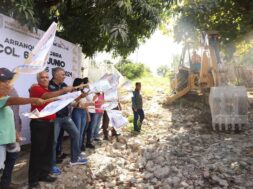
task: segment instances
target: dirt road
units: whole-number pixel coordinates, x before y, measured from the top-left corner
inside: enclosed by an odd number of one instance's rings
[[[57,182],[53,184],[40,183],[40,188],[45,188],[50,189],[57,188],[61,189],[68,188],[130,188],[151,189],[155,188],[174,189],[178,188],[181,189],[217,189],[222,188],[249,189],[253,189],[253,130],[251,125],[245,127],[241,133],[232,133],[216,132],[212,131],[209,123],[211,119],[206,106],[202,106],[201,103],[192,102],[187,100],[181,100],[178,104],[167,107],[162,104],[165,97],[162,89],[158,89],[153,97],[145,99],[145,108],[146,118],[143,124],[143,131],[139,134],[133,133],[128,128],[124,128],[121,136],[117,139],[113,138],[109,141],[104,141],[96,144],[96,149],[85,151],[89,161],[88,165],[71,167],[68,163],[69,159],[66,159],[60,166],[63,172],[58,178]],[[14,175],[14,180],[26,184],[27,174],[27,163],[28,151],[22,153]],[[123,109],[126,114],[132,114],[130,106],[126,104]],[[64,145],[67,152],[69,145],[67,140]],[[250,119],[252,122],[252,117],[250,113]]]

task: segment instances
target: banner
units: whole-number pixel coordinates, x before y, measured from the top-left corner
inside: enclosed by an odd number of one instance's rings
[[[99,92],[103,92],[108,90],[112,88],[112,87],[108,81],[109,80],[104,79],[103,80],[99,80],[94,82],[90,84],[89,85],[90,92],[96,93]]]
[[[121,111],[119,110],[109,110],[111,111],[107,111],[107,112],[110,122],[115,129],[118,129],[128,124],[128,119],[123,116]]]
[[[0,14],[0,61],[0,67],[5,67],[11,70],[13,70],[15,67],[23,65],[25,60],[28,59],[29,55],[35,46],[42,37],[44,32],[40,30],[30,32],[27,27],[21,26],[18,22],[11,18]],[[52,48],[50,51],[45,70],[49,72],[49,75],[51,79],[52,68],[59,67],[64,68],[66,77],[65,81],[68,85],[72,85],[73,79],[80,76],[81,48],[67,41],[57,37],[55,37]],[[17,91],[19,96],[24,97],[28,97],[29,95],[28,89],[30,88],[32,84],[37,83],[36,79],[36,75],[24,75],[22,74],[14,84],[14,87]],[[21,116],[22,120],[22,135],[29,140],[25,141],[28,143],[30,138],[29,125],[30,119],[26,117]],[[30,112],[30,105],[26,105],[24,106],[20,106],[20,115],[26,112]],[[35,59],[40,59],[40,57],[36,57]]]
[[[33,112],[29,113],[25,113],[24,116],[34,119],[32,118],[39,118],[48,116],[54,114],[68,105],[81,95],[81,93],[80,91],[76,91],[76,92],[69,93],[62,95],[56,98],[59,99],[55,101],[50,103],[39,112],[36,108]]]
[[[48,54],[50,53],[50,49],[52,48],[55,37],[57,26],[57,24],[56,23],[52,23],[51,25],[32,51],[33,52],[30,52],[27,59],[25,59],[24,64],[18,66],[14,68],[14,72],[18,73],[19,74],[34,74],[38,73],[42,71],[46,68],[47,64]]]

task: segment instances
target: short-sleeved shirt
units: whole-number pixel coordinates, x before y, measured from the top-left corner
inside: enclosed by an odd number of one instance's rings
[[[30,97],[39,98],[41,98],[42,95],[48,92],[50,92],[49,90],[39,85],[35,85],[30,88]],[[48,104],[50,103],[45,103],[45,104],[37,106],[33,105],[31,107],[31,111],[33,111],[34,109],[38,109],[36,110],[40,111]],[[54,114],[50,115],[39,119],[47,120],[48,121],[56,119],[56,114]]]
[[[12,110],[9,106],[5,106],[9,97],[10,96],[6,96],[1,98],[0,99],[0,121],[1,119],[0,128],[0,145],[6,144],[13,143],[16,141],[16,135],[14,119],[14,115]]]
[[[94,93],[93,95],[92,93],[90,94],[87,96],[86,95],[87,102],[93,102]],[[95,106],[89,106],[90,108],[88,110],[89,113],[96,113],[95,110]]]
[[[139,91],[135,90],[134,92],[133,90],[132,104],[132,108],[137,109],[142,109],[143,107],[142,95],[141,95]]]
[[[103,110],[102,109],[102,105],[101,100],[104,100],[104,95],[102,94],[98,95],[97,94],[97,99],[95,101],[95,109],[96,113],[102,113],[105,111]]]

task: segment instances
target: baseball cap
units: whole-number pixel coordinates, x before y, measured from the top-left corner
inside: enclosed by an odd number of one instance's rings
[[[5,81],[11,80],[15,74],[15,73],[10,71],[9,69],[5,68],[0,68],[0,81],[4,82]]]

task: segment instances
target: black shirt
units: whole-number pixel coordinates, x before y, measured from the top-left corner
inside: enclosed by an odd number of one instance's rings
[[[56,84],[53,80],[50,80],[49,83],[48,89],[51,91],[57,91],[65,87],[67,87],[67,84],[65,83],[59,84],[61,85]],[[69,116],[69,109],[67,105],[66,107],[65,107],[56,113],[56,116],[61,118],[64,117]]]

